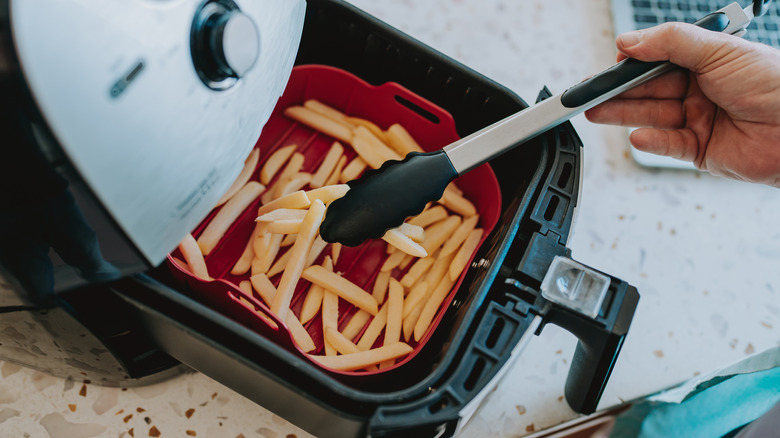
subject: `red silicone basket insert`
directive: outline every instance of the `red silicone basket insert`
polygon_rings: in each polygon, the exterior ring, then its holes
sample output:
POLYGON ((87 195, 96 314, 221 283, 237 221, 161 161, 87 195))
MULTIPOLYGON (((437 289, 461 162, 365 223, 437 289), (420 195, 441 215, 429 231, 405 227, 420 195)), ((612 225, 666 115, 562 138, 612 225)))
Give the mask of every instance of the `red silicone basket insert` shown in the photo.
MULTIPOLYGON (((278 148, 295 143, 305 158, 302 172, 315 172, 335 139, 283 116, 284 109, 292 105, 302 105, 306 100, 315 99, 354 117, 366 119, 384 129, 399 122, 426 151, 438 150, 459 138, 453 118, 444 110, 396 83, 390 83, 374 86, 347 72, 329 66, 305 65, 294 68, 285 91, 276 106, 255 147, 260 149, 260 161, 251 179, 256 181, 266 159, 278 148)), ((250 273, 240 276, 231 275, 230 271, 244 249, 254 229, 257 209, 261 205, 258 197, 230 227, 216 248, 205 259, 212 281, 199 279, 180 267, 172 257, 180 256, 177 250, 168 257, 168 265, 176 280, 184 284, 193 295, 213 308, 239 321, 290 350, 308 358, 306 354, 296 345, 286 327, 268 308, 257 295, 248 295, 237 286, 241 281, 250 279, 250 273)), ((456 184, 474 205, 480 217, 478 226, 484 229, 481 245, 497 223, 501 207, 500 188, 493 172, 486 163, 457 179, 456 184)), ((343 246, 334 270, 369 292, 379 270, 388 256, 386 242, 372 239, 356 247, 343 246)), ((439 323, 465 276, 464 270, 437 312, 426 334, 416 343, 413 338, 407 343, 414 348, 411 353, 397 360, 394 365, 376 370, 342 371, 329 369, 310 359, 313 364, 334 373, 346 376, 361 376, 377 374, 402 366, 422 349, 439 323)), ((321 317, 317 316, 305 325, 317 348, 309 354, 322 354, 324 344, 321 317)), ((298 284, 290 306, 294 314, 299 316, 301 306, 309 287, 309 282, 302 279, 298 284)), ((357 309, 349 303, 339 299, 339 330, 343 329, 357 309)), ((216 213, 216 208, 192 233, 196 238, 216 213)), ((400 280, 410 264, 403 270, 394 269, 391 276, 400 280)), ((345 155, 350 159, 356 154, 348 145, 344 145, 345 155)), ((331 253, 330 244, 314 263, 319 264, 324 256, 331 253)), ((275 285, 279 283, 280 274, 270 278, 275 285)), ((380 334, 374 346, 380 346, 384 337, 380 334)))

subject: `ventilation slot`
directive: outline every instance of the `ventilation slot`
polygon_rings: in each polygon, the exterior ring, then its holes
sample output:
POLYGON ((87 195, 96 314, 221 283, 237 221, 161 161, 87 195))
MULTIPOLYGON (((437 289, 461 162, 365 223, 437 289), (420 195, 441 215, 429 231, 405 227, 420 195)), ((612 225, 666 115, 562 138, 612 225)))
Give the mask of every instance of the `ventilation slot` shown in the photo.
POLYGON ((506 324, 503 319, 496 319, 496 320, 485 342, 485 346, 489 349, 493 349, 496 345, 499 339, 506 324))
POLYGON ((396 101, 418 114, 422 117, 426 119, 435 124, 440 124, 440 119, 436 115, 430 112, 405 98, 398 95, 395 95, 394 97, 396 101))
POLYGON ((572 175, 573 165, 568 162, 564 164, 562 169, 558 178, 557 185, 559 188, 566 189, 572 175))
POLYGON ((560 202, 560 198, 556 196, 552 196, 546 209, 544 215, 544 219, 548 221, 552 221, 555 216, 556 211, 560 202))
POLYGON ((466 391, 470 391, 474 389, 477 383, 482 375, 483 370, 485 369, 486 363, 485 359, 481 357, 478 357, 468 377, 464 382, 463 387, 466 391))

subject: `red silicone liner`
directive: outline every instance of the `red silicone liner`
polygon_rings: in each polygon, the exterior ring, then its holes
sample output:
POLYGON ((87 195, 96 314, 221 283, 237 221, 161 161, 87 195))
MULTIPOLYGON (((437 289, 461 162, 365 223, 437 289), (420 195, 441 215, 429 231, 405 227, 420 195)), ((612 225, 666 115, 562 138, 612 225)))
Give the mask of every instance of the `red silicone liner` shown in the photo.
MULTIPOLYGON (((282 115, 284 109, 292 105, 302 105, 305 100, 314 99, 338 109, 351 116, 367 119, 384 129, 395 123, 403 125, 426 151, 438 150, 459 138, 453 118, 446 111, 396 83, 390 83, 374 86, 347 72, 329 66, 305 65, 294 68, 285 91, 264 128, 256 146, 261 152, 260 161, 251 179, 256 180, 264 162, 277 148, 292 144, 298 144, 297 151, 305 155, 302 172, 315 172, 334 140, 282 115)), ((252 232, 257 209, 261 203, 258 198, 229 229, 217 247, 205 260, 213 281, 204 281, 182 269, 168 256, 168 265, 176 280, 182 282, 199 299, 219 311, 239 321, 290 350, 309 358, 293 341, 285 325, 277 319, 259 297, 247 295, 236 286, 243 280, 248 280, 250 275, 236 276, 230 274, 231 268, 242 252, 252 232), (240 301, 239 296, 249 300, 251 304, 240 301)), ((456 180, 457 185, 475 206, 480 217, 479 227, 485 230, 480 246, 497 223, 501 206, 500 188, 492 170, 486 163, 456 180)), ((343 246, 335 270, 370 293, 375 278, 387 256, 385 241, 373 240, 356 247, 343 246)), ((340 371, 329 369, 310 359, 311 363, 330 372, 346 376, 363 376, 386 372, 405 364, 422 349, 439 323, 465 276, 464 271, 440 307, 426 334, 419 342, 409 341, 414 350, 390 367, 372 371, 340 371)), ((318 348, 310 354, 323 353, 322 319, 318 315, 305 326, 318 348)), ((291 306, 295 315, 299 314, 309 283, 302 279, 296 289, 291 306)), ((339 330, 343 329, 356 309, 344 300, 339 301, 339 330)), ((216 213, 215 209, 192 233, 197 237, 216 213)), ((315 264, 319 264, 324 256, 331 253, 329 244, 315 264)), ((405 272, 395 269, 392 276, 400 280, 405 272)), ((343 145, 350 160, 355 154, 348 145, 343 145)), ((383 337, 381 333, 374 347, 381 345, 383 337)), ((281 274, 270 279, 277 285, 281 274)), ((178 250, 171 255, 179 256, 178 250)))

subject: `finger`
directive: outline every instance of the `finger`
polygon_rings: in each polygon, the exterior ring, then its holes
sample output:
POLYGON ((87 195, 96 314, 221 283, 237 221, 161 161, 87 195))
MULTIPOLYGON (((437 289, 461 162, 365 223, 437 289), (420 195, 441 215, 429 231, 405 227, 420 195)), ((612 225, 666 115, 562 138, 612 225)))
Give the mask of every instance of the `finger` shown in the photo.
POLYGON ((699 157, 699 142, 694 132, 689 129, 682 129, 666 130, 647 128, 641 128, 632 132, 629 137, 630 143, 639 150, 659 155, 667 156, 685 161, 693 162, 698 166, 702 165, 700 161, 696 159, 699 157))
POLYGON ((685 115, 683 111, 683 106, 680 100, 634 99, 613 99, 586 111, 585 115, 590 122, 635 127, 649 127, 665 129, 681 128, 685 121, 685 115))
POLYGON ((669 61, 690 70, 701 73, 711 69, 724 62, 724 54, 730 52, 738 43, 739 38, 715 32, 705 30, 697 26, 685 23, 674 22, 664 24, 639 31, 628 32, 618 36, 616 44, 619 51, 629 57, 645 61, 669 61))
POLYGON ((687 71, 676 69, 626 91, 617 96, 617 98, 633 99, 644 98, 671 99, 680 99, 684 97, 688 88, 690 74, 687 71))

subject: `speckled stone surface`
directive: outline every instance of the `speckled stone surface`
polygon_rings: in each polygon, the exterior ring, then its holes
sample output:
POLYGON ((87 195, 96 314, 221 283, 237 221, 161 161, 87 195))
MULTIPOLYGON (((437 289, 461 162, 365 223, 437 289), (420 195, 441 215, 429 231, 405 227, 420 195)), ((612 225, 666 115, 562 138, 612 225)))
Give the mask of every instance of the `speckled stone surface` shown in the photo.
MULTIPOLYGON (((599 407, 605 408, 654 392, 780 343, 780 190, 720 179, 692 171, 644 169, 633 162, 628 152, 625 129, 592 125, 581 116, 572 120, 585 145, 583 187, 575 233, 568 243, 575 259, 623 279, 638 287, 642 297, 630 332, 599 407)), ((615 55, 608 0, 507 1, 491 0, 353 0, 354 4, 506 86, 531 103, 544 84, 556 93, 612 64, 615 55)), ((8 363, 0 363, 0 436, 41 438, 92 437, 307 437, 312 436, 200 373, 188 373, 159 384, 123 390, 58 379, 8 363)), ((528 435, 576 417, 563 400, 563 387, 577 339, 552 325, 534 339, 460 435, 464 437, 512 437, 528 435)))

